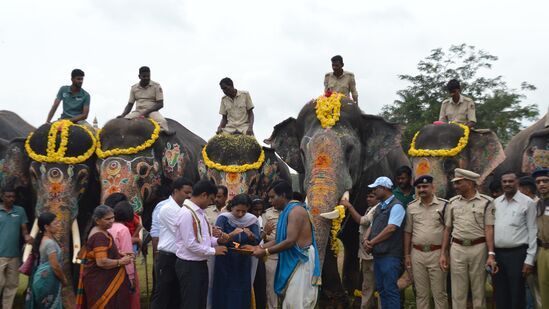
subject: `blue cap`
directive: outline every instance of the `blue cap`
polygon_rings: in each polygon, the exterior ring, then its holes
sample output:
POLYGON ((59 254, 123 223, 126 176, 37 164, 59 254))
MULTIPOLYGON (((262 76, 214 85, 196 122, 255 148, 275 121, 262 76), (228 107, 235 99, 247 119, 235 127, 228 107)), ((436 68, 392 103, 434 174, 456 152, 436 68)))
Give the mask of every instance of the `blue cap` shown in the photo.
POLYGON ((386 188, 390 190, 392 189, 393 185, 392 181, 387 177, 383 176, 382 177, 378 177, 375 181, 375 182, 367 186, 370 188, 375 188, 379 186, 385 187, 386 188))
POLYGON ((535 180, 535 178, 544 176, 549 177, 549 169, 545 168, 537 170, 532 173, 532 176, 535 180))
POLYGON ((419 185, 420 184, 424 184, 433 183, 433 177, 429 175, 424 175, 419 177, 413 182, 414 187, 419 185))

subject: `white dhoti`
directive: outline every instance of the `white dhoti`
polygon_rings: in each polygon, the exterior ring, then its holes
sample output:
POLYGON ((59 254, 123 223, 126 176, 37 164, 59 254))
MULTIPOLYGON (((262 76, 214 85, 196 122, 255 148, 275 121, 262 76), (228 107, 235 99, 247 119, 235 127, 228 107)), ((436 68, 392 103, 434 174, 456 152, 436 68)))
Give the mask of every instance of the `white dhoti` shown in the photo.
POLYGON ((277 254, 273 254, 268 256, 265 262, 266 276, 266 287, 267 309, 278 309, 278 297, 274 290, 274 283, 276 268, 277 268, 278 258, 277 254))
POLYGON ((315 254, 314 247, 310 246, 308 249, 308 254, 309 260, 305 263, 299 263, 290 278, 286 287, 285 294, 282 299, 282 309, 313 309, 316 305, 318 293, 318 286, 312 284, 315 265, 315 254))

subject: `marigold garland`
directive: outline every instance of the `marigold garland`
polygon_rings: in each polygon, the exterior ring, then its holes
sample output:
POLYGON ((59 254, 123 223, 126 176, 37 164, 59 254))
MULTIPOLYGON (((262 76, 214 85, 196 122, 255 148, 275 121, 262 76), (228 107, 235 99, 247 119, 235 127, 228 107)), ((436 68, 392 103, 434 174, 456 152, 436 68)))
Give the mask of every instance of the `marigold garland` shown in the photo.
POLYGON ((229 173, 241 173, 245 172, 249 170, 258 169, 261 167, 265 159, 265 154, 262 148, 259 156, 256 162, 247 164, 239 165, 223 165, 210 160, 207 154, 207 145, 205 145, 202 150, 202 154, 204 162, 208 168, 211 168, 229 173))
POLYGON ((323 128, 332 127, 338 122, 340 117, 341 103, 341 98, 345 96, 341 93, 335 92, 330 93, 326 93, 325 95, 319 96, 316 100, 316 114, 317 118, 320 122, 323 128))
POLYGON ((341 252, 341 245, 337 238, 338 233, 341 229, 341 225, 345 216, 345 207, 342 205, 338 205, 333 209, 338 210, 339 214, 338 218, 332 220, 331 229, 331 248, 336 256, 341 252))
POLYGON ((469 138, 470 130, 468 126, 459 123, 451 122, 452 124, 460 126, 463 130, 463 136, 459 140, 457 146, 451 149, 433 149, 435 150, 427 149, 416 149, 416 141, 419 135, 420 131, 416 132, 413 138, 408 154, 413 157, 424 157, 428 156, 437 157, 452 157, 458 154, 467 146, 469 138))
POLYGON ((148 148, 152 146, 156 141, 159 137, 160 131, 160 127, 158 123, 150 118, 146 118, 154 125, 154 129, 149 139, 140 145, 134 147, 124 148, 116 148, 104 151, 101 149, 100 130, 98 130, 97 135, 97 144, 96 153, 98 157, 102 159, 108 157, 118 155, 126 155, 135 154, 148 148))
POLYGON ((30 140, 35 132, 31 132, 28 136, 25 143, 25 148, 30 158, 35 161, 53 163, 76 164, 81 163, 89 159, 96 149, 97 145, 97 142, 93 133, 87 127, 77 124, 75 124, 68 120, 60 120, 51 124, 48 134, 46 153, 46 155, 42 155, 35 152, 30 145, 30 140), (91 137, 92 145, 84 154, 74 157, 64 157, 67 149, 69 132, 71 126, 77 126, 83 129, 91 137), (58 150, 56 152, 55 150, 57 135, 59 131, 59 127, 61 127, 61 139, 58 150))

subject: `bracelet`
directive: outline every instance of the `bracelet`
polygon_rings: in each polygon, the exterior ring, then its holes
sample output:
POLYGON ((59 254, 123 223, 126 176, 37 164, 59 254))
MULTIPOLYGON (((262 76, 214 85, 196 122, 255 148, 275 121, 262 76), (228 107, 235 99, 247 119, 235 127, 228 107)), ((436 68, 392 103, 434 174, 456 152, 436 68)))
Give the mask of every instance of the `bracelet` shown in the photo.
POLYGON ((490 251, 489 250, 488 255, 494 256, 495 257, 496 256, 495 252, 490 251))
POLYGON ((265 256, 269 256, 270 255, 269 250, 270 249, 266 248, 264 249, 266 254, 265 255, 265 256))
POLYGON ((117 261, 117 267, 120 267, 120 260, 119 259, 115 260, 117 261))

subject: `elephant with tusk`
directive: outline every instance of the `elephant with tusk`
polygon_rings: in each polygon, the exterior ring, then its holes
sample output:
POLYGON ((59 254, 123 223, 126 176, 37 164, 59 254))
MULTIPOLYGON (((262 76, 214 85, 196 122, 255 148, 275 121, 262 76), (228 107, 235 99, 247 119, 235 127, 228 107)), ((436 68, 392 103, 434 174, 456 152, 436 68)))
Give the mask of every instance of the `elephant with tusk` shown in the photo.
MULTIPOLYGON (((380 117, 364 114, 354 102, 344 96, 339 103, 339 111, 332 112, 332 125, 325 126, 319 112, 325 108, 317 104, 319 99, 308 102, 302 109, 297 118, 289 118, 274 127, 271 137, 265 141, 275 150, 286 163, 300 174, 301 186, 306 194, 308 206, 313 217, 314 227, 322 265, 323 294, 331 299, 347 301, 336 266, 336 260, 329 248, 331 220, 326 218, 338 203, 346 191, 350 191, 350 200, 362 214, 366 208, 366 186, 379 176, 394 176, 392 172, 402 165, 410 164, 400 145, 401 130, 398 125, 387 122, 380 117)), ((359 289, 358 232, 358 226, 351 219, 345 223, 340 235, 345 249, 343 280, 345 288, 351 296, 354 289, 359 289)))

